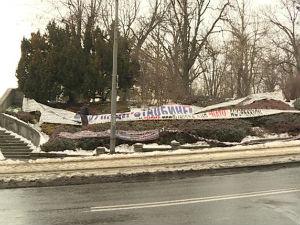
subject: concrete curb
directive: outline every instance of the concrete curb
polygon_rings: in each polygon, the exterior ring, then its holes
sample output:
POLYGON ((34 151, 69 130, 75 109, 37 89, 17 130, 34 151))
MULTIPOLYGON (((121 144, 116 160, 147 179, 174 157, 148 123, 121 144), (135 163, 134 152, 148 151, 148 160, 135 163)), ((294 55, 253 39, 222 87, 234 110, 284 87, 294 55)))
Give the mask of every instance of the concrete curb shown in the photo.
POLYGON ((292 163, 300 165, 300 153, 299 142, 290 142, 280 146, 267 147, 265 146, 256 146, 254 150, 251 146, 246 146, 242 148, 224 148, 208 149, 199 151, 166 153, 158 155, 152 154, 134 155, 115 157, 99 158, 91 160, 74 160, 68 161, 56 160, 50 163, 42 162, 21 163, 15 164, 0 164, 0 188, 32 187, 45 186, 76 184, 111 181, 126 179, 130 177, 151 176, 164 173, 164 174, 191 171, 211 171, 223 169, 232 169, 292 163))
POLYGON ((215 175, 222 173, 234 173, 246 171, 249 172, 260 169, 279 169, 285 167, 300 167, 300 156, 287 156, 289 157, 278 158, 271 161, 263 159, 253 161, 249 160, 220 162, 217 164, 210 162, 207 163, 198 167, 190 168, 192 167, 175 167, 171 168, 170 166, 163 168, 153 168, 150 170, 135 170, 134 172, 126 170, 122 172, 118 171, 104 171, 106 173, 98 174, 94 171, 84 172, 75 174, 61 173, 59 177, 58 174, 52 174, 52 176, 45 176, 45 174, 40 174, 39 176, 29 177, 11 177, 5 180, 0 177, 0 189, 11 188, 40 187, 55 186, 74 185, 87 184, 111 182, 118 182, 130 179, 156 179, 160 177, 166 180, 166 175, 170 180, 170 176, 186 175, 187 176, 194 175, 198 176, 210 174, 215 175))

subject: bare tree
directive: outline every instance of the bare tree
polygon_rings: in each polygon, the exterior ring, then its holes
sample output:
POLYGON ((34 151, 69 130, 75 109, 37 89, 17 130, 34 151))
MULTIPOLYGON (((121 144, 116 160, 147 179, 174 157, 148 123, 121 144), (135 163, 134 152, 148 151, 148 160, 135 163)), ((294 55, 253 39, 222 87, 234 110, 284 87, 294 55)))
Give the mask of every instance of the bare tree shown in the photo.
POLYGON ((252 92, 259 91, 255 89, 260 82, 255 82, 259 75, 260 71, 259 72, 260 67, 259 60, 261 56, 264 45, 262 42, 267 30, 259 20, 257 16, 250 14, 250 11, 248 3, 246 0, 236 0, 232 1, 236 13, 232 12, 229 14, 227 21, 229 25, 229 31, 231 34, 231 47, 230 58, 231 72, 235 75, 236 83, 236 96, 241 97, 248 95, 252 92))
POLYGON ((224 84, 224 80, 226 75, 226 71, 228 64, 228 52, 226 48, 221 46, 219 41, 218 45, 211 40, 209 40, 206 45, 204 50, 200 56, 202 60, 198 65, 201 65, 204 84, 204 94, 211 97, 220 97, 223 93, 222 87, 224 84))
POLYGON ((299 35, 300 35, 299 12, 299 7, 300 3, 294 0, 280 0, 279 4, 276 11, 270 11, 265 13, 270 22, 275 25, 274 34, 272 40, 275 47, 281 50, 280 56, 281 60, 280 64, 281 70, 285 73, 285 77, 282 77, 282 83, 281 87, 287 99, 293 99, 300 96, 300 82, 299 84, 300 76, 300 40, 299 35))
POLYGON ((223 18, 226 9, 229 5, 229 1, 224 2, 220 7, 216 7, 208 0, 170 0, 170 8, 168 14, 168 21, 165 25, 166 36, 162 43, 166 57, 168 61, 170 73, 172 73, 174 77, 179 76, 182 85, 181 92, 182 95, 187 95, 191 94, 191 84, 201 73, 196 73, 195 66, 196 61, 201 51, 204 47, 210 35, 215 32, 216 24, 223 18), (214 17, 210 16, 210 13, 214 13, 214 17))
POLYGON ((275 45, 284 51, 289 53, 294 57, 294 62, 289 62, 296 70, 299 76, 300 72, 300 53, 299 36, 300 32, 299 15, 299 4, 294 0, 280 0, 280 8, 282 8, 284 14, 278 14, 274 13, 267 15, 271 23, 273 23, 279 29, 277 30, 283 34, 284 38, 278 40, 274 39, 273 41, 275 45))
MULTIPOLYGON (((138 54, 150 33, 160 24, 163 19, 165 13, 167 9, 167 4, 162 0, 153 0, 143 1, 142 5, 140 0, 129 0, 127 1, 122 1, 120 4, 120 13, 119 11, 120 19, 120 31, 123 36, 129 39, 133 40, 135 49, 138 54)), ((111 0, 106 0, 102 7, 101 12, 101 16, 103 23, 107 30, 109 30, 111 25, 113 22, 113 4, 111 0)))
POLYGON ((58 23, 59 22, 67 25, 75 30, 77 35, 81 38, 83 33, 83 27, 86 27, 87 23, 91 30, 96 24, 99 17, 100 11, 100 7, 102 4, 102 0, 59 0, 55 1, 53 0, 49 0, 51 4, 57 11, 60 16, 58 23))

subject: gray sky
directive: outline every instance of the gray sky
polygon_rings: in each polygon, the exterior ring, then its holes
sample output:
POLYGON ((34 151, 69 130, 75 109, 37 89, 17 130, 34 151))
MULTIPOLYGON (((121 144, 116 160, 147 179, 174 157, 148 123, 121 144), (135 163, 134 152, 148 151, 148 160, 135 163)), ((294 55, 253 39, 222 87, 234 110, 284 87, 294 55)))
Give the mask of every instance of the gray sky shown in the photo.
MULTIPOLYGON (((21 52, 20 47, 21 41, 24 36, 29 37, 32 32, 35 32, 39 29, 43 30, 50 19, 51 12, 49 12, 49 6, 47 6, 47 0, 0 0, 0 26, 2 31, 0 35, 0 53, 1 71, 0 94, 0 98, 7 88, 13 88, 17 87, 17 80, 15 76, 15 73, 21 52)), ((274 0, 249 0, 256 4, 264 4, 274 2, 274 0)))

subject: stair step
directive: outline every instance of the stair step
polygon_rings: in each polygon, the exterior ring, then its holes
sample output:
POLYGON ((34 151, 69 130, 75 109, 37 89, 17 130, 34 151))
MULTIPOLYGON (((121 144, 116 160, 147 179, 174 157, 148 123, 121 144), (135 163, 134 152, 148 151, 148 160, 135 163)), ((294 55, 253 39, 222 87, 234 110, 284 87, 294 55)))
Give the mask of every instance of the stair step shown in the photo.
POLYGON ((0 147, 3 146, 28 146, 28 144, 23 142, 0 142, 0 147))
POLYGON ((7 147, 9 148, 6 147, 4 148, 0 148, 0 149, 2 152, 5 151, 15 151, 13 150, 20 151, 30 151, 32 150, 28 147, 29 148, 11 148, 7 147))
POLYGON ((26 158, 26 159, 30 158, 30 155, 28 154, 26 155, 20 155, 6 156, 4 155, 5 158, 15 159, 19 159, 24 158, 22 159, 26 158))
POLYGON ((7 143, 2 142, 2 144, 0 141, 0 149, 2 145, 3 146, 21 146, 26 147, 29 145, 25 143, 16 142, 12 143, 13 142, 5 142, 7 143))
POLYGON ((0 138, 0 142, 5 141, 21 141, 21 139, 12 137, 8 137, 6 138, 0 138))
POLYGON ((11 148, 7 147, 9 148, 6 147, 4 148, 0 148, 1 153, 2 152, 11 151, 32 151, 32 149, 30 148, 11 148))
POLYGON ((0 139, 12 138, 17 139, 18 139, 18 138, 11 135, 0 135, 0 139))
POLYGON ((30 155, 30 152, 3 152, 1 153, 5 156, 23 155, 30 155))
POLYGON ((27 145, 29 144, 25 142, 4 130, 0 130, 0 150, 3 155, 5 158, 22 159, 26 159, 30 158, 30 154, 32 151, 32 149, 27 145))
POLYGON ((19 140, 21 139, 12 139, 8 138, 10 139, 0 139, 0 143, 5 142, 12 142, 12 143, 16 142, 20 142, 24 143, 26 142, 19 140))
POLYGON ((0 146, 0 150, 1 149, 9 148, 7 149, 16 148, 22 148, 26 149, 31 148, 27 145, 13 145, 5 144, 7 145, 1 144, 0 146))

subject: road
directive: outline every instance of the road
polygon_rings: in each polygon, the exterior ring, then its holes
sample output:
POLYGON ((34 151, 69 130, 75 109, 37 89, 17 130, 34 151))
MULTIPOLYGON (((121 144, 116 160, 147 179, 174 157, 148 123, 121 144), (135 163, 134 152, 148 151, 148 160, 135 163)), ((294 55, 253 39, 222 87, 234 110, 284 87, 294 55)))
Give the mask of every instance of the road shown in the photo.
POLYGON ((300 224, 300 167, 289 167, 264 170, 244 171, 237 173, 220 173, 213 175, 204 175, 194 174, 190 176, 185 175, 165 177, 154 177, 124 182, 54 187, 11 189, 0 190, 0 225, 13 225, 24 224, 28 225, 91 224, 125 224, 129 225, 142 224, 218 224, 222 225, 261 224, 285 225, 300 224))

